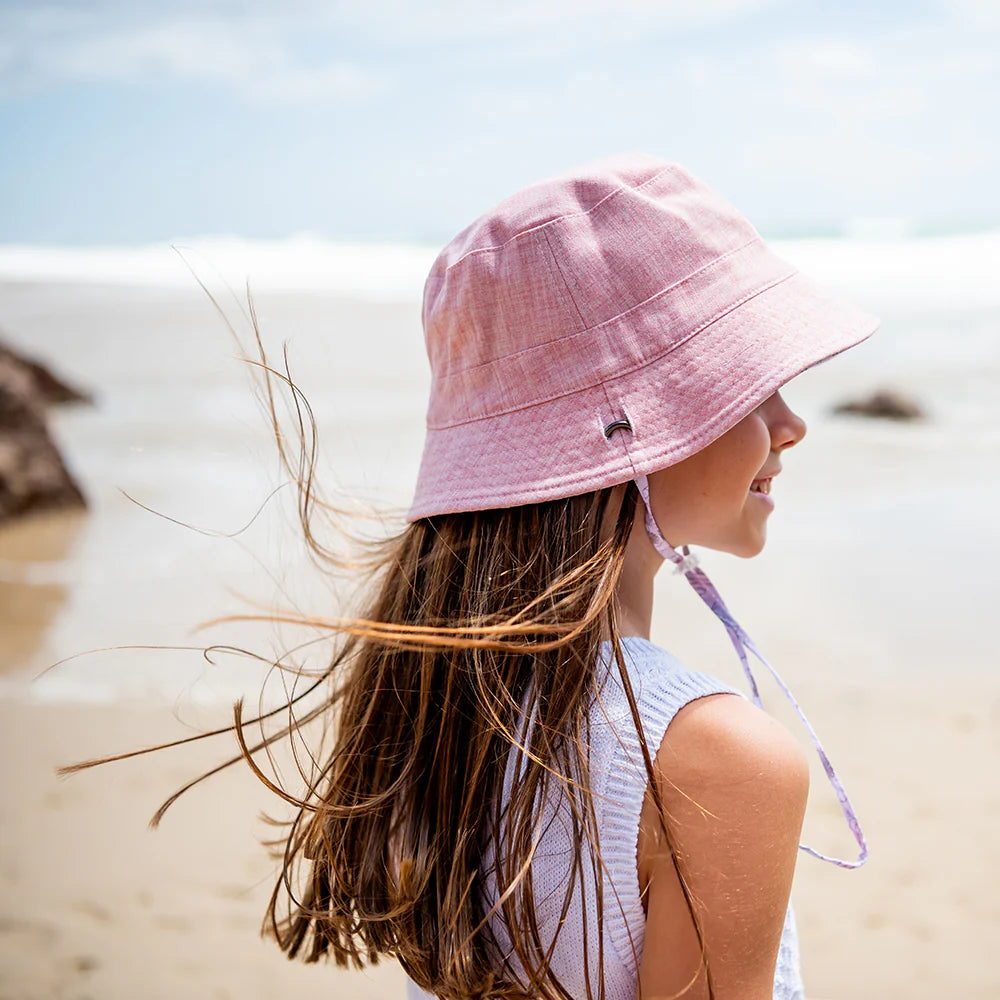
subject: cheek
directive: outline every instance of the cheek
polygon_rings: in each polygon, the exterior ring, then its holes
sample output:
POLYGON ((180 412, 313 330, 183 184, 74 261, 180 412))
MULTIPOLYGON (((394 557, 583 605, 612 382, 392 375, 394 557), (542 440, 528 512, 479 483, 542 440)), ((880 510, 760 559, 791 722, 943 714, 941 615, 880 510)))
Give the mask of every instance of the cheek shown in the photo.
POLYGON ((712 480, 720 486, 727 480, 731 485, 743 482, 753 478, 766 459, 768 439, 753 428, 747 428, 746 432, 728 440, 729 447, 718 452, 714 457, 711 469, 712 480))
POLYGON ((740 426, 744 433, 740 435, 740 439, 731 456, 731 467, 734 471, 738 470, 738 476, 749 484, 766 463, 771 451, 771 437, 767 426, 759 416, 752 415, 740 426))
POLYGON ((751 425, 740 429, 745 432, 735 436, 729 441, 733 446, 717 456, 719 460, 713 463, 710 481, 710 492, 716 499, 720 508, 740 509, 745 503, 751 484, 767 461, 770 449, 770 439, 764 427, 751 425))

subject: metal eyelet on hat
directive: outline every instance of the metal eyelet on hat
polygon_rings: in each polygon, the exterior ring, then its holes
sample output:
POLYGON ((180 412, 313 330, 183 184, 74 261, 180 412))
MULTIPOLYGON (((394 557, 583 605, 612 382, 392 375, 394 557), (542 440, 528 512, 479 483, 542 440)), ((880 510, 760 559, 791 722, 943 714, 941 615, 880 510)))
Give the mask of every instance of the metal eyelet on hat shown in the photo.
POLYGON ((631 432, 632 428, 630 423, 626 418, 613 421, 604 428, 604 434, 607 440, 615 430, 627 430, 631 432))

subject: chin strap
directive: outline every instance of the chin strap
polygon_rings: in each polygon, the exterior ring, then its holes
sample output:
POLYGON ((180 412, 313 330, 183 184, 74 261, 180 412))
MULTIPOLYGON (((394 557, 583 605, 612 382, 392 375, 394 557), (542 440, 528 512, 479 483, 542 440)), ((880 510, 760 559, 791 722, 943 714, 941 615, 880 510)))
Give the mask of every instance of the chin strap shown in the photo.
POLYGON ((799 845, 801 850, 819 859, 844 868, 859 868, 868 857, 868 848, 858 818, 843 786, 816 733, 789 688, 728 610, 717 590, 703 570, 698 567, 698 561, 685 544, 679 554, 663 537, 652 514, 647 476, 639 476, 635 480, 645 507, 645 527, 653 546, 662 557, 675 564, 675 572, 683 574, 694 589, 724 625, 734 645, 750 687, 754 704, 762 708, 758 687, 749 663, 746 651, 752 652, 771 674, 810 736, 848 825, 858 845, 859 853, 856 861, 847 861, 825 855, 806 845, 799 845))

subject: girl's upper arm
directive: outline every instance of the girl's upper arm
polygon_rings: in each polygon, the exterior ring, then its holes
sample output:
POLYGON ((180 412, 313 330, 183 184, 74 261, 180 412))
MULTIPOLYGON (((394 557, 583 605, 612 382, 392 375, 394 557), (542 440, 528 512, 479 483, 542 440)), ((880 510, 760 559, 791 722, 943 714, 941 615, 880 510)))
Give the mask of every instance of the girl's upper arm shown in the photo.
MULTIPOLYGON (((654 759, 654 772, 679 867, 701 922, 706 963, 711 971, 715 1000, 771 1000, 776 960, 791 887, 808 788, 808 765, 803 751, 782 725, 741 697, 723 694, 701 698, 686 705, 671 722, 654 759)), ((704 968, 699 971, 701 950, 675 864, 662 832, 652 794, 647 790, 640 823, 638 859, 647 917, 640 981, 641 1000, 671 997, 700 1000, 709 996, 704 968)))

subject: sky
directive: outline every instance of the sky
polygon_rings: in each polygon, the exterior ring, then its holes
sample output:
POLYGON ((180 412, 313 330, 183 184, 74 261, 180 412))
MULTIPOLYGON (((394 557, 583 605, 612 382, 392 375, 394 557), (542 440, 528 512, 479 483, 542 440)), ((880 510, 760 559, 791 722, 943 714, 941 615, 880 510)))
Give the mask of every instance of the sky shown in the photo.
POLYGON ((218 235, 267 240, 306 234, 329 240, 440 244, 502 197, 535 180, 613 153, 641 150, 682 163, 732 200, 765 235, 956 232, 1000 228, 1000 139, 1000 2, 993 0, 574 0, 226 0, 0 0, 0 244, 135 245, 218 235))

